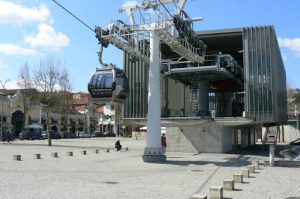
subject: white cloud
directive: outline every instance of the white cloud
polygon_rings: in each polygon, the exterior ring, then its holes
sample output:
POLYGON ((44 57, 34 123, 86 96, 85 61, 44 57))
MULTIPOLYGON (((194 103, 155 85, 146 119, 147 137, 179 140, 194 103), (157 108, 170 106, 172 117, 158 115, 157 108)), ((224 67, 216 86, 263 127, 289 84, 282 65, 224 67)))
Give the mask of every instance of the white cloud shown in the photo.
POLYGON ((8 67, 7 63, 6 65, 1 59, 0 62, 0 70, 4 69, 8 67))
POLYGON ((39 47, 43 47, 50 48, 56 50, 63 47, 68 46, 70 39, 65 35, 61 32, 55 32, 54 28, 50 25, 44 23, 40 23, 38 27, 39 30, 38 33, 29 36, 25 36, 24 40, 27 43, 32 47, 34 48, 39 47))
POLYGON ((26 7, 12 2, 0 0, 0 24, 23 24, 29 22, 36 21, 41 22, 45 21, 49 18, 50 14, 50 12, 46 6, 45 5, 41 5, 38 7, 26 7))
POLYGON ((138 2, 136 1, 127 1, 123 3, 122 8, 130 7, 134 7, 138 6, 138 2))
POLYGON ((13 55, 17 56, 24 55, 35 55, 39 53, 36 50, 28 48, 24 48, 18 45, 14 44, 3 43, 1 44, 0 45, 0 53, 2 53, 6 55, 13 55))
POLYGON ((300 38, 291 38, 293 39, 285 38, 278 38, 279 45, 282 47, 285 47, 291 50, 298 56, 300 56, 300 38))

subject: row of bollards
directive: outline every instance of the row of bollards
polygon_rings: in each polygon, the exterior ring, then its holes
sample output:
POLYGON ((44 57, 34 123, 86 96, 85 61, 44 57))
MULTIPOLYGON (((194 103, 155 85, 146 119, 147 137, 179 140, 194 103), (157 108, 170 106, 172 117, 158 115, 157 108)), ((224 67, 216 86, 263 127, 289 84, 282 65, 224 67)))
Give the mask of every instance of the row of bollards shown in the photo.
MULTIPOLYGON (((21 155, 17 154, 19 155, 13 155, 13 160, 19 161, 23 160, 21 158, 21 155)), ((58 152, 52 152, 51 155, 51 157, 56 158, 60 157, 58 156, 58 152)), ((41 159, 41 154, 33 154, 33 158, 36 159, 41 159)), ((68 151, 67 154, 67 156, 74 156, 74 155, 73 151, 68 151)), ((83 155, 87 155, 87 151, 86 150, 82 150, 81 153, 83 155)), ((94 149, 93 151, 94 153, 99 154, 99 149, 94 149)), ((107 154, 108 152, 109 154, 110 150, 108 147, 106 150, 107 154)), ((126 147, 126 151, 128 151, 128 147, 126 147)))
MULTIPOLYGON (((243 183, 243 178, 248 178, 250 177, 250 173, 255 173, 256 170, 259 170, 261 164, 257 161, 254 161, 252 164, 245 169, 240 170, 240 172, 233 174, 233 179, 225 179, 223 182, 223 186, 214 186, 210 187, 209 192, 209 199, 222 199, 223 197, 223 190, 230 191, 235 190, 235 183, 243 183)), ((192 196, 192 199, 207 199, 207 195, 197 194, 192 196)))

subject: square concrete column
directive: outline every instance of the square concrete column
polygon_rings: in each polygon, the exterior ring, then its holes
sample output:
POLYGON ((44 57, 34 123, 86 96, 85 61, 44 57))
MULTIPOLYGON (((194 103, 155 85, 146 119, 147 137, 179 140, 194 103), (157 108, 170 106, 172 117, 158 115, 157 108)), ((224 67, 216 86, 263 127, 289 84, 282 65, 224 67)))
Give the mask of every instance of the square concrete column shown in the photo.
POLYGON ((240 173, 235 174, 233 175, 234 179, 234 182, 237 183, 242 183, 243 181, 243 175, 240 173))
POLYGON ((81 151, 82 155, 87 155, 87 151, 86 150, 82 150, 84 151, 81 151))
POLYGON ((242 169, 241 172, 244 178, 249 178, 249 170, 247 169, 242 169))
POLYGON ((68 151, 70 152, 67 152, 67 156, 73 156, 73 152, 72 151, 68 151))
POLYGON ((196 194, 197 195, 193 195, 191 199, 207 199, 207 196, 206 195, 196 194))
POLYGON ((214 187, 210 187, 209 192, 209 198, 212 199, 222 199, 223 197, 223 187, 221 186, 212 186, 214 187))
POLYGON ((225 179, 223 182, 223 186, 224 190, 234 190, 234 180, 230 179, 225 179))

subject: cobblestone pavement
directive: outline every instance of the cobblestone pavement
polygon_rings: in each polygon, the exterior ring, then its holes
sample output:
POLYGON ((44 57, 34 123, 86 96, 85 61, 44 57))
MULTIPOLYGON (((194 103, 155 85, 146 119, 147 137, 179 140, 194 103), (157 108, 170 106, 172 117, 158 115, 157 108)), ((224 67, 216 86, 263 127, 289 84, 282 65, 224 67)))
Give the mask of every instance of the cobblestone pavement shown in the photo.
MULTIPOLYGON (((197 193, 207 194, 210 186, 221 186, 224 179, 232 178, 233 174, 251 164, 253 160, 268 160, 259 152, 251 155, 239 154, 211 154, 167 153, 167 162, 159 164, 144 163, 141 158, 145 144, 144 140, 121 139, 122 148, 129 147, 129 151, 117 152, 113 149, 116 138, 93 138, 87 139, 53 140, 53 146, 48 148, 46 140, 38 141, 16 141, 11 144, 0 143, 0 198, 100 198, 104 198, 157 199, 164 198, 181 199, 188 198, 197 193), (13 154, 22 154, 22 161, 13 160, 13 154), (41 153, 42 159, 38 160, 32 157, 37 153, 41 153), (59 158, 50 157, 52 152, 58 152, 59 158), (66 155, 68 151, 73 151, 75 156, 71 157, 66 155), (101 149, 98 155, 92 151, 97 148, 101 149), (82 155, 81 150, 86 150, 88 155, 82 155), (105 151, 110 147, 110 153, 105 151)), ((224 198, 256 198, 261 199, 272 198, 292 198, 300 197, 300 168, 268 167, 264 167, 242 183, 236 185, 236 191, 224 191, 224 198)))

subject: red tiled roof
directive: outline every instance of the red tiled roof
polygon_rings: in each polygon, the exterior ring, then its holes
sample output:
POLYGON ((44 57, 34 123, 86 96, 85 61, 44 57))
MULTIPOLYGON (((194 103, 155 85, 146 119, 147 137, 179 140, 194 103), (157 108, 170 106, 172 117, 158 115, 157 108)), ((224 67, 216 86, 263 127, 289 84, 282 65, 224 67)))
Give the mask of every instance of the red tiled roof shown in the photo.
POLYGON ((75 105, 88 105, 89 103, 89 98, 76 98, 72 100, 72 104, 75 105))

